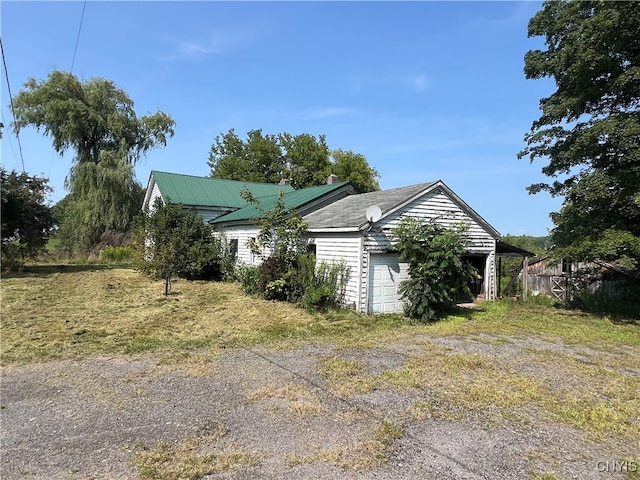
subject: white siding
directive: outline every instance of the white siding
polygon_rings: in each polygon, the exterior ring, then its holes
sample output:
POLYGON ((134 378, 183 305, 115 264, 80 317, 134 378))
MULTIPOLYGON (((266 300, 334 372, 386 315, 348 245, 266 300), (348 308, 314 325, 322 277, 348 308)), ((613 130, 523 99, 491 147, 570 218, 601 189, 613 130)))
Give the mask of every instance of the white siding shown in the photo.
POLYGON ((153 209, 155 202, 157 198, 161 198, 161 194, 158 186, 154 181, 154 185, 153 187, 150 195, 149 196, 149 200, 143 205, 143 209, 148 207, 151 211, 153 209))
POLYGON ((195 208, 197 214, 203 217, 204 222, 207 223, 212 220, 219 217, 224 214, 231 212, 234 209, 215 207, 205 207, 199 206, 195 208))
POLYGON ((362 238, 359 232, 352 233, 326 233, 310 235, 310 241, 316 245, 316 258, 318 263, 324 261, 331 264, 344 261, 349 270, 345 291, 345 305, 352 307, 359 311, 361 302, 360 295, 360 287, 362 272, 361 254, 362 248, 362 238))
POLYGON ((222 232, 228 241, 234 239, 238 239, 238 245, 237 264, 250 265, 257 265, 261 263, 264 257, 253 255, 246 243, 252 238, 256 238, 260 230, 254 226, 244 225, 240 226, 230 226, 223 229, 222 232))
POLYGON ((470 243, 470 253, 483 253, 487 254, 495 251, 495 238, 480 224, 439 189, 437 189, 410 203, 375 226, 376 231, 380 229, 390 235, 390 230, 397 226, 403 216, 422 218, 428 221, 435 220, 446 228, 452 228, 464 223, 468 228, 467 233, 470 243))

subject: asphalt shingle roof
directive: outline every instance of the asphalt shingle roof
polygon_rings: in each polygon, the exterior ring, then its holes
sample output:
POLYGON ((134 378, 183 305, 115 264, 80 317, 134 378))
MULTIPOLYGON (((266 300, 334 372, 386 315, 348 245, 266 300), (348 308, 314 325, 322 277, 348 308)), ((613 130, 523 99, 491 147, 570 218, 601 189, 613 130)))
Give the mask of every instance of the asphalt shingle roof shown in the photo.
POLYGON ((296 191, 289 185, 283 185, 259 183, 201 177, 156 171, 152 171, 151 174, 159 188, 165 202, 168 198, 173 203, 198 206, 240 208, 247 206, 247 202, 241 197, 240 192, 247 189, 257 198, 276 196, 279 191, 290 192, 296 191))
POLYGON ((336 228, 358 228, 367 222, 365 214, 368 207, 376 205, 381 209, 383 216, 421 192, 439 182, 435 181, 426 183, 392 189, 347 196, 321 209, 304 216, 303 220, 307 223, 309 229, 336 228))

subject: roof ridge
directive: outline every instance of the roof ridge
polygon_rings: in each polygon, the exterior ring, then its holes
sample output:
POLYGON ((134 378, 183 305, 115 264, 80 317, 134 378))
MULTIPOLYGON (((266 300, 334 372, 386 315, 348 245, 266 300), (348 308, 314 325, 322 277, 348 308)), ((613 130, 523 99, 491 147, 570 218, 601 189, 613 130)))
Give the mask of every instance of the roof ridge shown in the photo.
POLYGON ((280 186, 276 183, 258 182, 247 181, 241 180, 227 179, 194 175, 169 172, 157 170, 151 170, 151 174, 158 173, 175 176, 188 177, 204 180, 221 181, 228 182, 232 182, 246 184, 257 185, 280 186))

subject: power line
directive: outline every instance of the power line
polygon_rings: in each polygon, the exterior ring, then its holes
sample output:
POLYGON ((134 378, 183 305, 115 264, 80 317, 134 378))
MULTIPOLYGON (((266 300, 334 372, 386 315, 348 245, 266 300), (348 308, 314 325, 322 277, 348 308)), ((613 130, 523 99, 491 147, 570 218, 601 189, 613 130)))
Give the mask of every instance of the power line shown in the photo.
POLYGON ((80 35, 82 27, 85 10, 87 2, 87 0, 84 0, 81 18, 77 35, 74 51, 72 62, 71 66, 70 73, 72 73, 75 62, 76 55, 78 47, 80 35))
MULTIPOLYGON (((9 78, 4 49, 1 37, 0 38, 0 46, 7 84, 8 91, 10 100, 10 105, 14 120, 14 125, 16 122, 16 118, 13 100, 13 96, 11 91, 9 78)), ((19 128, 16 126, 15 132, 19 149, 19 153, 22 165, 22 171, 25 172, 23 153, 19 133, 19 128)))

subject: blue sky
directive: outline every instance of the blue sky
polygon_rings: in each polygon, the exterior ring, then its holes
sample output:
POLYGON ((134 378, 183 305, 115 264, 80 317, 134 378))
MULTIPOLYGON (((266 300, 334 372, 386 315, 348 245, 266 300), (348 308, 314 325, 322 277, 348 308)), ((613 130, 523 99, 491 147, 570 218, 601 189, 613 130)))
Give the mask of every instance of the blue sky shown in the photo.
MULTIPOLYGON (((553 80, 525 80, 522 60, 527 50, 544 47, 542 38, 527 38, 527 22, 541 7, 541 2, 434 2, 91 2, 17 2, 4 0, 0 3, 3 43, 11 91, 15 96, 28 78, 45 79, 52 70, 70 70, 82 80, 98 77, 109 79, 131 96, 138 116, 162 110, 176 121, 175 135, 164 149, 151 150, 136 166, 137 178, 145 187, 151 170, 207 176, 209 151, 216 136, 232 128, 244 139, 248 130, 261 129, 265 135, 281 133, 325 135, 328 146, 361 153, 381 173, 380 186, 385 189, 441 179, 502 234, 543 236, 552 226, 548 213, 559 209, 561 202, 545 194, 529 195, 524 187, 548 179, 541 174, 542 163, 516 159, 533 120, 539 118, 539 100, 555 91, 553 80)), ((47 177, 54 191, 50 198, 53 203, 66 195, 63 185, 74 155, 58 156, 44 135, 29 127, 20 132, 25 171, 47 177)), ((2 141, 2 164, 8 169, 23 170, 16 137, 5 129, 2 141)), ((6 126, 12 122, 6 78, 2 73, 2 121, 6 126)))

